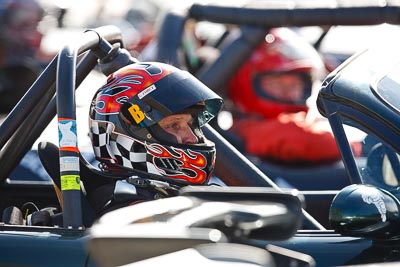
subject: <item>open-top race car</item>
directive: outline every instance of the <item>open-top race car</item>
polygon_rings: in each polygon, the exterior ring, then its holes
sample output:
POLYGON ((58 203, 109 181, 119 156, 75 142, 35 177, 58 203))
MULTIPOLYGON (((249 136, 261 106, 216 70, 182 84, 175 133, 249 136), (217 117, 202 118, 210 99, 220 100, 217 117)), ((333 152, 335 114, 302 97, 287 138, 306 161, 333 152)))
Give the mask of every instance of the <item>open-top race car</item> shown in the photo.
MULTIPOLYGON (((0 264, 11 266, 133 266, 162 264, 177 265, 199 262, 207 266, 234 262, 246 266, 334 266, 399 261, 399 237, 400 207, 398 195, 400 105, 398 99, 400 56, 395 44, 387 44, 356 54, 327 76, 318 95, 317 105, 320 113, 328 119, 342 156, 345 176, 349 179, 334 191, 283 190, 253 163, 225 140, 223 136, 211 126, 204 126, 205 135, 215 143, 218 151, 215 174, 223 183, 219 186, 190 186, 182 188, 179 196, 139 204, 111 211, 98 219, 80 187, 66 187, 58 196, 52 185, 60 182, 60 157, 64 154, 54 145, 43 142, 36 149, 51 181, 24 181, 23 177, 17 180, 7 179, 56 114, 72 123, 77 121, 74 91, 91 72, 99 70, 106 75, 137 60, 123 50, 120 31, 111 25, 84 32, 78 42, 66 45, 47 67, 0 126, 0 191, 2 218, 0 229, 0 264), (36 225, 31 214, 34 209, 51 221, 51 226, 36 225), (358 142, 365 152, 353 151, 353 142, 358 142)), ((395 4, 370 3, 366 6, 347 6, 338 2, 335 8, 320 3, 318 7, 305 5, 265 7, 233 7, 194 5, 183 14, 171 13, 166 14, 158 37, 157 60, 181 66, 178 55, 185 23, 189 20, 205 20, 217 23, 242 25, 242 35, 231 43, 213 63, 196 72, 198 78, 215 91, 223 84, 258 43, 262 41, 269 28, 278 26, 343 25, 397 24, 400 7, 395 4)), ((68 158, 79 158, 79 167, 61 174, 74 178, 104 176, 79 150, 69 151, 68 158)), ((310 178, 315 183, 324 183, 325 176, 316 176, 325 172, 309 171, 310 178)), ((70 133, 76 135, 80 125, 70 133)), ((284 175, 285 169, 275 166, 284 175)), ((113 192, 122 195, 127 192, 113 192)))

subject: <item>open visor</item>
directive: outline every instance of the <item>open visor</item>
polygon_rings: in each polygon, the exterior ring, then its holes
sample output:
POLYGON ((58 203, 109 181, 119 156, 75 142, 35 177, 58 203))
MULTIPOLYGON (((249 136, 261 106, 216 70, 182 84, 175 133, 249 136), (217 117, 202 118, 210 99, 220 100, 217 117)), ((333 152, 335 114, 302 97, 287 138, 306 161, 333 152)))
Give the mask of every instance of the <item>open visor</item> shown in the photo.
POLYGON ((123 105, 120 112, 133 123, 143 128, 151 126, 167 116, 177 113, 197 103, 205 103, 205 110, 199 114, 199 125, 202 126, 216 116, 221 109, 223 104, 222 98, 188 72, 181 71, 170 74, 159 80, 136 95, 123 105))
POLYGON ((310 73, 294 71, 286 71, 282 72, 272 72, 260 73, 254 76, 253 81, 253 87, 257 96, 277 103, 296 105, 305 105, 307 98, 311 95, 312 87, 312 80, 310 73))

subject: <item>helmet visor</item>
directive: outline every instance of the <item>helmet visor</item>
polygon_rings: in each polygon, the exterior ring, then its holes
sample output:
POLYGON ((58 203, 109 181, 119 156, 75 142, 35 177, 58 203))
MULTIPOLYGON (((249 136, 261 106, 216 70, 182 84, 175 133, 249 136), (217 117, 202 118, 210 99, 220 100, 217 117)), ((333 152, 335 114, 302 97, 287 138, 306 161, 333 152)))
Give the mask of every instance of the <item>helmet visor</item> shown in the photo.
POLYGON ((268 99, 279 103, 304 105, 306 100, 311 94, 311 79, 310 75, 306 73, 292 72, 271 72, 267 73, 263 73, 259 74, 254 77, 254 83, 255 93, 260 97, 268 99))
POLYGON ((204 103, 205 107, 204 111, 198 114, 199 125, 201 126, 216 116, 222 107, 223 101, 218 95, 190 74, 190 73, 182 71, 173 73, 164 77, 139 93, 129 100, 121 109, 122 114, 133 123, 143 128, 151 126, 167 116, 178 113, 191 106, 198 103, 204 103))

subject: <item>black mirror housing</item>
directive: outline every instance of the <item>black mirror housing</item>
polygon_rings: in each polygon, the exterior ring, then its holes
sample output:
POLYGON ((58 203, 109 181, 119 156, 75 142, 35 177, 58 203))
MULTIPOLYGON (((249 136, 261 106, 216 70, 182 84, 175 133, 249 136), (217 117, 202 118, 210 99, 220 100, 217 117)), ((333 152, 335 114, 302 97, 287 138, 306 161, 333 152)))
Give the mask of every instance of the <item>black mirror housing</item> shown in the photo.
POLYGON ((400 209, 399 200, 393 194, 386 190, 369 185, 353 184, 342 189, 335 197, 331 205, 329 215, 329 220, 332 228, 337 232, 341 234, 360 237, 365 237, 377 240, 397 239, 400 234, 400 209))

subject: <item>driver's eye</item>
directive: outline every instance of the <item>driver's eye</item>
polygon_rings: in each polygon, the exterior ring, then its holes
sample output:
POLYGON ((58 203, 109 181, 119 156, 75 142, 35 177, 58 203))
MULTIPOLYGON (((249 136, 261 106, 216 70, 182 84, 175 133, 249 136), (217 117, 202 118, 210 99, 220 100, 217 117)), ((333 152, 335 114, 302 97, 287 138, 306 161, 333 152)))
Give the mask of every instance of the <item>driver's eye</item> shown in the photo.
POLYGON ((177 131, 180 129, 180 125, 178 123, 174 123, 169 126, 167 126, 167 128, 177 131))
POLYGON ((177 131, 181 130, 187 126, 189 126, 190 127, 193 123, 193 119, 191 120, 186 122, 186 121, 177 122, 170 124, 172 125, 170 125, 166 127, 175 131, 177 131))
POLYGON ((178 114, 180 115, 172 115, 166 118, 159 122, 159 124, 164 130, 169 131, 176 133, 180 131, 185 130, 193 124, 193 119, 191 115, 189 114, 182 114, 184 115, 178 114))

